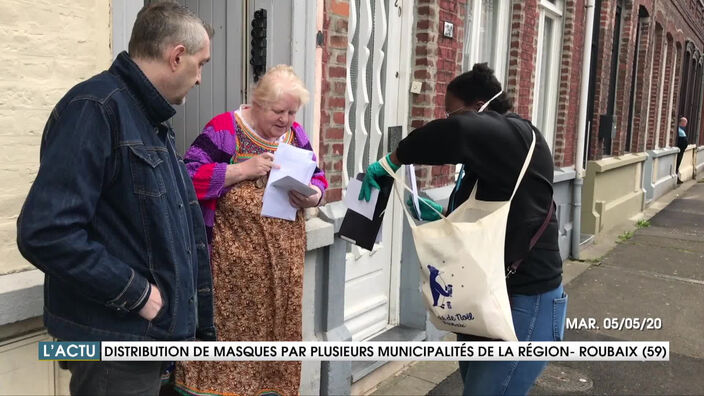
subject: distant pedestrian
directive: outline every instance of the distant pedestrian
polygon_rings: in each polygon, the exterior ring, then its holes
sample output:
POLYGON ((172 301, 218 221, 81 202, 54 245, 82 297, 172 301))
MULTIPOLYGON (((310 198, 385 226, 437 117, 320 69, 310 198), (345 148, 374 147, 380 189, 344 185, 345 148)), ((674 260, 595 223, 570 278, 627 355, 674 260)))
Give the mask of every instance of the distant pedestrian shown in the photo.
POLYGON ((677 156, 676 170, 677 178, 677 184, 683 183, 679 171, 680 165, 683 158, 684 153, 688 145, 688 141, 687 136, 685 129, 687 125, 687 118, 681 117, 679 121, 678 133, 677 142, 677 146, 680 150, 677 156))

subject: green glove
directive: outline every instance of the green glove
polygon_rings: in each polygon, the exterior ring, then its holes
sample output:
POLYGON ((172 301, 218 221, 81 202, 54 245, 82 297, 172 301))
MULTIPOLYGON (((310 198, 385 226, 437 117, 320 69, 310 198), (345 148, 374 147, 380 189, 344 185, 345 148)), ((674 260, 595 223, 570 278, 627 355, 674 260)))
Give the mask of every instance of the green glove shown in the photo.
POLYGON ((400 165, 395 165, 390 159, 390 154, 387 154, 384 158, 374 163, 370 164, 366 170, 365 177, 362 184, 358 198, 359 200, 363 199, 368 202, 371 197, 371 192, 372 188, 381 189, 376 179, 378 179, 388 174, 384 169, 380 163, 381 161, 385 161, 393 171, 397 171, 400 167, 400 165))
POLYGON ((428 198, 418 197, 420 212, 421 210, 421 218, 419 219, 417 211, 413 200, 413 196, 409 195, 406 204, 414 218, 418 219, 418 220, 433 221, 440 219, 440 215, 436 212, 442 213, 443 209, 441 205, 428 198), (431 206, 437 210, 437 212, 431 208, 431 206))

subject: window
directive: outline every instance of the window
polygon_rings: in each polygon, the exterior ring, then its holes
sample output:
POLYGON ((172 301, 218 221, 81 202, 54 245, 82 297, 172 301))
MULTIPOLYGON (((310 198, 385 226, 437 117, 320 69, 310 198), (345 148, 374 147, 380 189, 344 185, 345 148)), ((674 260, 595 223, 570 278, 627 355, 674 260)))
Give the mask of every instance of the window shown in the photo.
POLYGON ((656 43, 664 41, 664 46, 660 55, 655 54, 660 65, 659 68, 659 77, 657 99, 656 101, 657 105, 656 109, 657 113, 655 129, 654 149, 660 148, 660 142, 662 118, 663 95, 664 91, 667 59, 668 49, 668 42, 664 38, 664 33, 661 25, 656 25, 656 43), (662 61, 660 58, 662 55, 662 61))
MULTIPOLYGON (((510 46, 509 39, 510 16, 511 12, 510 0, 468 0, 467 5, 467 14, 465 20, 465 31, 462 66, 463 71, 469 71, 475 63, 481 63, 485 62, 493 69, 498 80, 505 88, 507 75, 507 60, 510 46)), ((459 177, 461 165, 457 165, 455 175, 459 177)))
MULTIPOLYGON (((671 137, 673 126, 676 128, 677 124, 677 117, 672 117, 675 95, 675 82, 678 62, 678 58, 681 52, 680 45, 678 43, 673 49, 674 60, 671 63, 671 67, 670 84, 668 102, 668 109, 666 115, 669 120, 665 134, 665 147, 669 147, 672 141, 671 137)), ((668 38, 668 42, 673 43, 674 41, 672 38, 668 38)))
POLYGON ((646 10, 643 6, 640 6, 639 11, 638 24, 636 28, 636 35, 634 53, 634 57, 632 65, 631 82, 631 87, 629 99, 629 111, 626 140, 625 145, 625 151, 629 152, 638 150, 633 148, 633 136, 635 120, 637 114, 635 110, 636 106, 636 93, 642 83, 637 77, 639 69, 638 68, 642 57, 643 59, 646 55, 647 48, 639 45, 644 28, 648 21, 648 14, 646 10))
POLYGON ((538 44, 533 115, 533 122, 543 134, 551 149, 553 148, 554 142, 558 89, 560 77, 560 63, 563 23, 562 19, 563 7, 562 0, 540 0, 540 16, 538 32, 538 44))
POLYGON ((494 70, 498 80, 505 85, 508 52, 509 46, 510 0, 474 0, 467 3, 467 9, 463 55, 463 70, 470 70, 475 63, 486 62, 494 70))

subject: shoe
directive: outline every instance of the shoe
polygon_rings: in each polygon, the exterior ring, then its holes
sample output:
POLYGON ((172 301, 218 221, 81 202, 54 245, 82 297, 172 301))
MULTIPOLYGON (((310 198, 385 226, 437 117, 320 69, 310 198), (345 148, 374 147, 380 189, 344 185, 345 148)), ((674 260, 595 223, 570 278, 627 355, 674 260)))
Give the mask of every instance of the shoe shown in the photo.
POLYGON ((683 184, 683 180, 682 182, 679 178, 677 181, 678 186, 679 184, 683 184))

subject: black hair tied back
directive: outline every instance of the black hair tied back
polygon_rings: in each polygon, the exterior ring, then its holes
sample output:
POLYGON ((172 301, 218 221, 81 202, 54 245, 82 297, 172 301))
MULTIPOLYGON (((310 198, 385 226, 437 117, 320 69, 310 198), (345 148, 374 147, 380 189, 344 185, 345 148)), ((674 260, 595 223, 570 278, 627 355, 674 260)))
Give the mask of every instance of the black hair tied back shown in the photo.
MULTIPOLYGON (((468 105, 480 100, 486 102, 502 90, 501 85, 495 76, 493 70, 489 67, 487 63, 476 63, 471 70, 456 77, 448 84, 447 91, 468 105)), ((489 104, 489 109, 502 114, 512 109, 512 102, 505 91, 489 104)))

